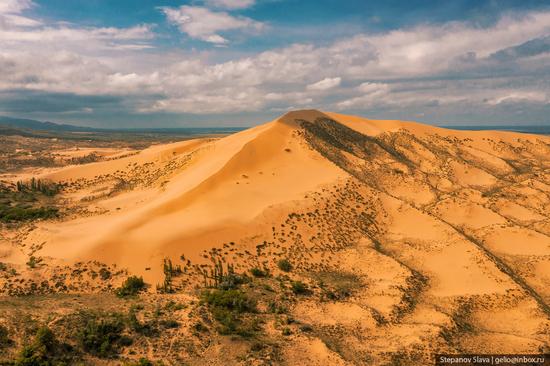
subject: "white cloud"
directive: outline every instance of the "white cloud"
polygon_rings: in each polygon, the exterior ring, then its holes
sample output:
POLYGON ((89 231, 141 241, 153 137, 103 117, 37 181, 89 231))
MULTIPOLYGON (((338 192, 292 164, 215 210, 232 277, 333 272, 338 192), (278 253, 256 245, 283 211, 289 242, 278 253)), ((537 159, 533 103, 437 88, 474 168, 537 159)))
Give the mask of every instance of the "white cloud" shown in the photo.
POLYGON ((324 78, 324 79, 312 84, 309 84, 307 87, 308 90, 312 90, 321 91, 328 90, 336 87, 340 85, 341 81, 341 77, 337 77, 333 78, 324 78))
POLYGON ((2 0, 0 3, 0 14, 8 14, 6 13, 16 14, 20 13, 24 10, 31 8, 35 5, 31 0, 2 0))
POLYGON ((532 12, 523 17, 513 16, 504 16, 494 25, 488 28, 475 27, 468 23, 453 22, 442 25, 419 26, 411 29, 396 30, 385 34, 370 36, 362 36, 362 41, 370 44, 376 49, 379 56, 376 65, 372 70, 383 72, 383 77, 402 76, 416 76, 432 74, 449 68, 455 59, 467 54, 474 55, 478 58, 484 58, 501 49, 507 48, 540 36, 550 32, 550 12, 532 12))
POLYGON ((143 112, 148 112, 165 111, 187 113, 207 114, 226 113, 227 111, 236 112, 240 112, 255 111, 264 106, 258 91, 253 88, 248 89, 230 88, 223 90, 218 90, 214 93, 191 93, 182 97, 174 97, 157 101, 151 106, 140 110, 143 112), (226 97, 231 94, 231 98, 226 97))
POLYGON ((492 105, 506 104, 517 103, 540 103, 545 104, 550 103, 550 99, 548 98, 548 94, 543 92, 538 91, 519 91, 510 91, 507 93, 502 94, 494 98, 487 100, 487 104, 492 105))
POLYGON ((38 26, 42 24, 40 21, 23 16, 20 14, 24 11, 36 5, 31 0, 0 0, 0 32, 5 29, 7 29, 10 27, 33 27, 38 26))
POLYGON ((93 43, 97 41, 113 41, 140 40, 151 39, 153 35, 149 26, 144 25, 128 28, 75 28, 63 26, 59 27, 45 27, 30 30, 16 27, 10 29, 0 30, 0 42, 4 42, 9 45, 18 42, 34 42, 38 43, 59 42, 84 42, 93 43))
MULTIPOLYGON (((549 73, 550 53, 541 53, 534 57, 521 58, 506 66, 501 75, 493 53, 550 33, 550 12, 533 12, 524 17, 504 17, 493 26, 482 29, 463 23, 423 26, 380 34, 362 34, 326 45, 298 44, 245 56, 235 53, 224 62, 214 62, 217 53, 210 51, 203 53, 194 50, 159 52, 154 50, 154 26, 142 25, 126 28, 84 27, 66 23, 41 24, 39 19, 25 17, 24 7, 15 8, 9 12, 0 13, 0 17, 19 16, 25 18, 0 24, 0 91, 19 90, 70 93, 81 95, 113 95, 136 100, 136 110, 143 112, 228 113, 268 110, 284 110, 289 107, 322 106, 326 109, 351 110, 368 110, 384 107, 396 109, 458 106, 507 107, 520 103, 547 103, 550 92, 549 73), (528 79, 523 75, 534 72, 539 76, 528 79), (461 78, 465 73, 473 73, 471 78, 461 78)), ((260 30, 263 26, 253 20, 195 6, 184 6, 179 8, 162 8, 167 17, 190 37, 216 44, 225 44, 233 32, 260 30)))
POLYGON ((356 89, 364 95, 362 95, 338 102, 336 105, 337 109, 342 110, 351 108, 358 109, 363 109, 371 107, 374 105, 383 103, 384 104, 388 103, 384 100, 390 92, 390 88, 388 84, 365 82, 360 84, 356 89))
POLYGON ((211 7, 227 9, 242 9, 250 7, 254 5, 255 4, 255 0, 205 0, 206 4, 211 7))
POLYGON ((198 39, 207 42, 218 44, 223 44, 228 43, 228 40, 218 33, 222 32, 235 30, 248 31, 257 31, 263 29, 263 24, 246 17, 240 16, 233 16, 226 12, 215 12, 205 7, 184 5, 178 8, 163 7, 161 9, 171 23, 177 25, 181 32, 185 33, 192 38, 198 39))
POLYGON ((389 88, 387 84, 376 83, 370 82, 364 82, 357 87, 357 90, 363 93, 368 94, 374 93, 382 91, 387 91, 389 88))

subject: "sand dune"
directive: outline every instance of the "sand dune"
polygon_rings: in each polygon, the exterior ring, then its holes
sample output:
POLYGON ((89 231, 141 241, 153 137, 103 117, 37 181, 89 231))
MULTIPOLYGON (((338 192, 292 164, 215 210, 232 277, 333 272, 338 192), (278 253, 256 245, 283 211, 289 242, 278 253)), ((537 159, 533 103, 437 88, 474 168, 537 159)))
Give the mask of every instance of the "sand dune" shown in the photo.
POLYGON ((287 256, 305 280, 322 271, 342 271, 356 275, 361 286, 347 302, 318 305, 314 300, 297 305, 293 311, 294 318, 320 325, 318 337, 295 336, 295 343, 284 350, 285 356, 311 364, 360 364, 366 356, 375 364, 403 359, 424 363, 434 351, 505 352, 536 352, 548 349, 550 322, 550 161, 550 137, 494 131, 456 131, 411 122, 375 120, 310 110, 291 112, 271 122, 219 139, 201 139, 152 147, 137 154, 108 161, 68 167, 46 173, 41 177, 68 184, 65 195, 72 206, 87 210, 87 215, 73 213, 60 220, 42 222, 19 239, 19 244, 45 243, 36 254, 58 263, 97 261, 118 266, 143 276, 149 284, 163 282, 162 258, 178 261, 181 255, 195 265, 209 264, 208 254, 213 250, 223 253, 225 259, 243 270, 258 262, 276 272, 276 260, 287 256), (128 184, 117 190, 112 188, 122 181, 128 184))

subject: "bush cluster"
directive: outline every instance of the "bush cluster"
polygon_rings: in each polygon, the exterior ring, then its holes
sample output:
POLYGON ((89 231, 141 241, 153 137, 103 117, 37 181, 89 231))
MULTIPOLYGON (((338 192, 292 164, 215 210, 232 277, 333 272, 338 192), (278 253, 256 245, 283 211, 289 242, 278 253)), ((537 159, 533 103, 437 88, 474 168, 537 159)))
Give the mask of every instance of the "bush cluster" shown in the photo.
POLYGON ((292 265, 288 259, 280 259, 277 264, 279 269, 285 272, 289 272, 293 269, 292 265))
POLYGON ((251 274, 255 277, 259 278, 268 277, 269 273, 267 270, 264 270, 257 267, 253 267, 255 268, 250 269, 251 274))
POLYGON ((70 347, 62 344, 58 342, 53 332, 48 327, 44 326, 37 329, 33 342, 22 348, 14 364, 16 366, 39 366, 62 365, 68 364, 70 347))
POLYGON ((84 322, 83 327, 78 334, 78 339, 81 346, 85 351, 100 357, 109 357, 117 353, 119 346, 123 346, 131 344, 131 339, 123 335, 124 327, 125 329, 123 318, 120 314, 96 314, 86 313, 81 315, 84 322))
POLYGON ((12 206, 0 205, 0 221, 5 222, 11 222, 26 221, 40 219, 46 219, 53 218, 58 216, 58 209, 51 207, 38 207, 38 208, 22 206, 12 206))
POLYGON ((242 313, 257 311, 255 302, 248 298, 245 293, 237 289, 216 289, 204 291, 202 295, 202 302, 208 304, 214 318, 218 321, 219 325, 218 331, 222 334, 235 334, 247 337, 258 329, 256 322, 241 318, 242 313))
POLYGON ((130 276, 123 283, 119 288, 114 291, 118 297, 123 297, 134 296, 146 289, 146 285, 142 277, 130 276))
POLYGON ((310 291, 307 285, 304 283, 300 281, 293 281, 291 284, 291 288, 294 294, 300 295, 304 295, 309 293, 310 291))

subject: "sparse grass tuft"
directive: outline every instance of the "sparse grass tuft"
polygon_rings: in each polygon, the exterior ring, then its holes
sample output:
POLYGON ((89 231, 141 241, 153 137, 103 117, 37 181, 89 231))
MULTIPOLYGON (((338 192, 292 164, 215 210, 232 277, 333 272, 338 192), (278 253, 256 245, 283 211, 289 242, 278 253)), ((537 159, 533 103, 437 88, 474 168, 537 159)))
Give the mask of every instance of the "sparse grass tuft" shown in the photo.
POLYGON ((343 300, 353 295, 353 294, 362 284, 361 279, 356 275, 352 273, 332 271, 318 272, 313 277, 319 282, 319 286, 323 291, 323 295, 330 300, 343 300))

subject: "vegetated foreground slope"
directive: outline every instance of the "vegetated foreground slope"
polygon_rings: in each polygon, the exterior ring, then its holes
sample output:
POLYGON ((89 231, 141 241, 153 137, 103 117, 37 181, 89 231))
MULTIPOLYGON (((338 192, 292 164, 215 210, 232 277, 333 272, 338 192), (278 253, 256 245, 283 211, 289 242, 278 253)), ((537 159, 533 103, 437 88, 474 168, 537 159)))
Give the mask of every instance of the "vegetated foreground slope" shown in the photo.
MULTIPOLYGON (((280 323, 268 321, 259 329, 277 351, 271 362, 291 364, 419 364, 431 362, 434 352, 549 352, 550 320, 550 141, 549 137, 493 131, 453 131, 410 122, 372 120, 318 111, 297 111, 266 124, 220 139, 204 139, 154 147, 120 159, 53 170, 39 177, 62 184, 66 210, 60 218, 7 229, 2 247, 4 259, 18 274, 1 279, 4 293, 99 292, 119 283, 124 273, 103 280, 92 275, 102 268, 120 268, 145 277, 147 283, 159 284, 157 291, 193 295, 196 286, 217 286, 216 273, 229 266, 236 273, 256 272, 258 278, 281 275, 281 299, 292 319, 284 338, 275 335, 280 323), (40 259, 41 266, 26 269, 29 255, 40 259), (172 263, 182 268, 172 272, 172 263)), ((203 346, 201 356, 223 363, 224 344, 219 347, 203 346)))

